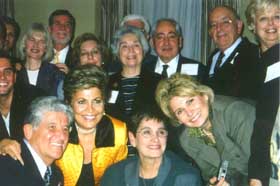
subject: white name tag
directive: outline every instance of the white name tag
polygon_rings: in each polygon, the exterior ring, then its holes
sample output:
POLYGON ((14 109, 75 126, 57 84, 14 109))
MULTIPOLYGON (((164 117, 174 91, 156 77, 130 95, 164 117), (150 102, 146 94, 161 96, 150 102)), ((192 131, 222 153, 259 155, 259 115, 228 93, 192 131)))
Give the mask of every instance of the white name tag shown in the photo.
POLYGON ((279 62, 275 63, 274 64, 269 66, 267 69, 265 80, 264 82, 266 83, 267 82, 277 78, 280 77, 280 60, 279 62))
POLYGON ((182 74, 193 75, 198 75, 198 71, 199 65, 197 64, 183 64, 181 68, 181 72, 182 74))
POLYGON ((110 103, 114 103, 112 104, 116 103, 117 98, 119 93, 119 91, 113 90, 111 91, 111 95, 108 101, 110 103))

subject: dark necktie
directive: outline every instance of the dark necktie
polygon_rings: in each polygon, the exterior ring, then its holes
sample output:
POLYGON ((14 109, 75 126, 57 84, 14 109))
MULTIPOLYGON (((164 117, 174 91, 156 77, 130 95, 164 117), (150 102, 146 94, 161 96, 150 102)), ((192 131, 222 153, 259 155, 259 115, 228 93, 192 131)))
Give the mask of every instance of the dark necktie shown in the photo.
POLYGON ((47 169, 45 173, 44 178, 45 186, 50 186, 51 172, 51 168, 49 167, 47 167, 47 169))
POLYGON ((170 66, 167 65, 163 65, 162 68, 163 66, 162 74, 163 78, 167 78, 168 76, 167 72, 167 68, 170 66))
POLYGON ((219 67, 220 69, 220 66, 222 62, 223 57, 225 56, 223 52, 220 52, 220 53, 216 62, 215 68, 214 71, 215 73, 219 67))

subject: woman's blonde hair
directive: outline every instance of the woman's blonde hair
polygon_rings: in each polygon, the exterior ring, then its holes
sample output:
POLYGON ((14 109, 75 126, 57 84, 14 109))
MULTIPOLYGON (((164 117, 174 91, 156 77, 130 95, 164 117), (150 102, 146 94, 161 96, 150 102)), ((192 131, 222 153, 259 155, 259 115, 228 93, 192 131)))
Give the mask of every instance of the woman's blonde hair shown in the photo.
POLYGON ((164 113, 170 118, 175 121, 177 121, 177 119, 170 107, 170 101, 173 97, 177 96, 182 97, 186 96, 191 97, 199 95, 204 95, 208 96, 209 105, 213 104, 214 98, 214 94, 212 89, 207 86, 201 84, 190 77, 190 76, 182 74, 176 73, 172 75, 171 74, 170 78, 164 79, 160 81, 157 87, 156 92, 156 100, 158 104, 164 113))
POLYGON ((249 30, 254 31, 255 27, 255 20, 257 12, 262 11, 264 11, 270 8, 275 7, 280 8, 280 0, 251 0, 248 6, 247 7, 245 14, 246 16, 248 27, 249 30))
POLYGON ((42 57, 42 61, 51 61, 53 57, 53 47, 52 40, 48 31, 42 23, 39 23, 35 22, 31 24, 27 31, 23 36, 21 41, 19 45, 19 51, 21 59, 24 60, 26 59, 26 42, 28 38, 32 36, 32 34, 38 32, 43 34, 45 41, 46 46, 46 51, 44 55, 42 57))

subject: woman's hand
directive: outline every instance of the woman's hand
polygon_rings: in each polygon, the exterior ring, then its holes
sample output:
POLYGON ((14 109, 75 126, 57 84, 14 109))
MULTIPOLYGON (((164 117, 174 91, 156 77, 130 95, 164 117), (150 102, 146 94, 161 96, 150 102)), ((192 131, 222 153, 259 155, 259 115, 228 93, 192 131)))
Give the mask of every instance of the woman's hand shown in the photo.
POLYGON ((8 139, 4 139, 0 141, 0 154, 3 155, 7 155, 7 154, 13 158, 14 159, 20 161, 21 164, 24 165, 24 163, 21 156, 21 148, 19 143, 15 140, 8 139))
POLYGON ((212 177, 209 181, 209 185, 212 186, 230 186, 230 184, 226 182, 224 177, 222 178, 218 181, 217 177, 212 177))

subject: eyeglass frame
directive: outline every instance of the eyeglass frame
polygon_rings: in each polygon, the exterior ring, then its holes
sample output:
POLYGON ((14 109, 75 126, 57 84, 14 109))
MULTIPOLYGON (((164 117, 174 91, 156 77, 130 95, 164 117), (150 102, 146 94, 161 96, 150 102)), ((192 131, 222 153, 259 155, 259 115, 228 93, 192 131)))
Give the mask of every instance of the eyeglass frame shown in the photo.
POLYGON ((225 28, 231 25, 232 23, 233 25, 233 20, 229 18, 225 18, 220 21, 214 22, 213 22, 209 24, 209 30, 216 30, 218 26, 225 28))
POLYGON ((161 138, 166 138, 168 135, 168 131, 164 128, 160 128, 154 133, 152 129, 148 127, 145 127, 141 129, 135 132, 138 133, 143 137, 147 139, 150 139, 156 136, 156 137, 161 138), (146 131, 148 131, 151 133, 147 134, 143 133, 146 131), (159 132, 163 132, 163 131, 166 133, 162 134, 159 132))

